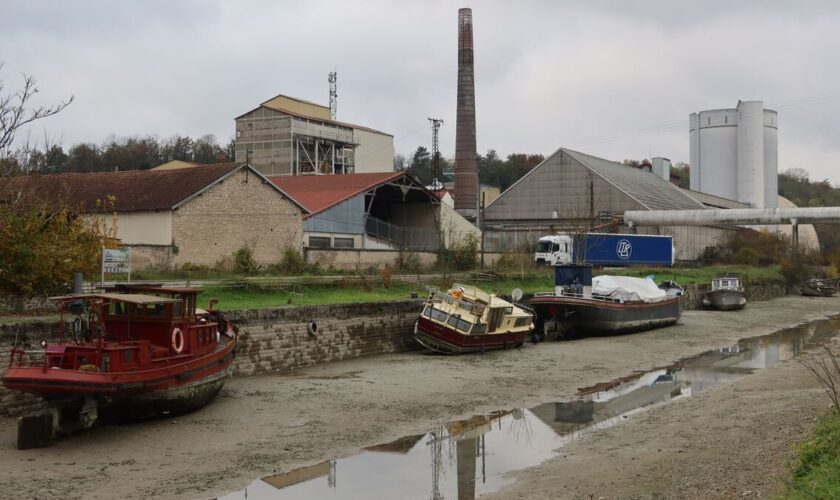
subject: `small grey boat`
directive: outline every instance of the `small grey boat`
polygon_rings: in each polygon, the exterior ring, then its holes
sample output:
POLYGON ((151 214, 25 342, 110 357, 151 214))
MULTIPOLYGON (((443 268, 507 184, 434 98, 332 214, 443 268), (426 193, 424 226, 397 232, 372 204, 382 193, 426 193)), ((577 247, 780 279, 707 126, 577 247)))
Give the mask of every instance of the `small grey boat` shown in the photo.
POLYGON ((710 290, 705 293, 703 300, 703 306, 707 308, 722 310, 734 310, 741 309, 746 305, 747 301, 744 288, 739 277, 732 275, 727 275, 715 278, 712 282, 710 290))

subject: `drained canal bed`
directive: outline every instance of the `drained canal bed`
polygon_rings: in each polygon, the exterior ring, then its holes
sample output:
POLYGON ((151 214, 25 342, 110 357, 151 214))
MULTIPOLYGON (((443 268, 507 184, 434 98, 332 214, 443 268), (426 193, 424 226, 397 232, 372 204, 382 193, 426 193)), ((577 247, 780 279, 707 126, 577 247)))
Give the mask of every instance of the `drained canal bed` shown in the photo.
POLYGON ((545 403, 529 409, 514 409, 447 423, 427 433, 404 437, 392 442, 368 447, 351 457, 328 461, 256 480, 244 490, 222 497, 228 499, 253 498, 471 498, 497 490, 514 479, 504 476, 510 472, 534 466, 556 455, 566 443, 576 440, 593 430, 611 427, 636 414, 670 402, 698 394, 718 384, 736 379, 794 357, 840 332, 840 319, 832 318, 812 322, 764 336, 745 339, 732 346, 709 351, 663 368, 635 374, 620 380, 581 389, 576 398, 570 401, 545 403))

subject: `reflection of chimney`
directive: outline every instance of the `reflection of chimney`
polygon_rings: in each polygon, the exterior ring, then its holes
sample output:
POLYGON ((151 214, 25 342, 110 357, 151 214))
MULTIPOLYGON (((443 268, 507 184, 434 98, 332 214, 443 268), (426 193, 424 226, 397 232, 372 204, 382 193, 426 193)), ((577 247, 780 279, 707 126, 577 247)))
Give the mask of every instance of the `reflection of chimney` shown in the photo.
POLYGON ((476 137, 473 40, 472 13, 470 8, 461 8, 458 14, 458 68, 456 130, 455 176, 454 182, 455 190, 455 209, 466 217, 474 220, 477 216, 478 202, 478 178, 476 137))

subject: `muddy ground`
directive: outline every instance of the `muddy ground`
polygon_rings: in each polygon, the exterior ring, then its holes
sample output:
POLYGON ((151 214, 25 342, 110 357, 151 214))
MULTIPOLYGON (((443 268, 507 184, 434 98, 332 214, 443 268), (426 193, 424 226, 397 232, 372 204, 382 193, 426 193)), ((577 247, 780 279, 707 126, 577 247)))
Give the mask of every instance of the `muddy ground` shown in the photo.
MULTIPOLYGON (((687 312, 678 326, 633 335, 524 346, 521 350, 455 357, 410 353, 374 357, 311 368, 288 375, 262 376, 230 380, 218 399, 202 411, 172 419, 122 426, 109 426, 68 438, 47 449, 19 451, 14 448, 16 428, 12 420, 0 421, 0 491, 4 497, 69 498, 162 497, 208 498, 244 488, 257 477, 356 453, 360 448, 423 432, 445 421, 512 408, 571 398, 577 389, 669 363, 712 348, 729 345, 739 338, 770 333, 779 329, 840 312, 840 298, 819 299, 793 296, 750 304, 743 312, 687 312)), ((499 498, 699 497, 771 496, 782 491, 785 466, 794 442, 805 437, 828 402, 800 363, 792 360, 693 397, 640 415, 615 428, 598 431, 563 448, 562 453, 537 467, 514 474, 517 482, 494 495, 499 498)))

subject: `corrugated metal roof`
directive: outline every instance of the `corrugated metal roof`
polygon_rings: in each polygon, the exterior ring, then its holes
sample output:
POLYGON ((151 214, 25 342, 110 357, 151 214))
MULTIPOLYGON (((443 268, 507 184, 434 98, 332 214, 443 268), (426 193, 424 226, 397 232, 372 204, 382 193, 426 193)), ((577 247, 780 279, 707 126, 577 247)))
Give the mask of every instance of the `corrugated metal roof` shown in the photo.
POLYGON ((562 151, 649 209, 656 210, 702 209, 706 207, 702 203, 682 192, 679 188, 651 173, 622 164, 564 148, 560 148, 562 151))
POLYGON ((313 215, 329 208, 358 194, 369 190, 377 186, 404 176, 405 172, 385 172, 377 173, 338 174, 295 176, 277 176, 269 177, 270 181, 294 199, 313 215))
POLYGON ((115 172, 51 174, 22 176, 12 179, 13 189, 20 191, 24 201, 52 203, 62 202, 72 208, 94 213, 99 212, 127 212, 171 209, 244 165, 240 163, 223 163, 193 167, 186 169, 158 170, 135 170, 115 172), (114 206, 100 204, 113 196, 114 206))
POLYGON ((688 189, 680 188, 684 193, 701 203, 707 206, 712 207, 730 209, 751 208, 751 205, 737 201, 717 196, 688 189))

